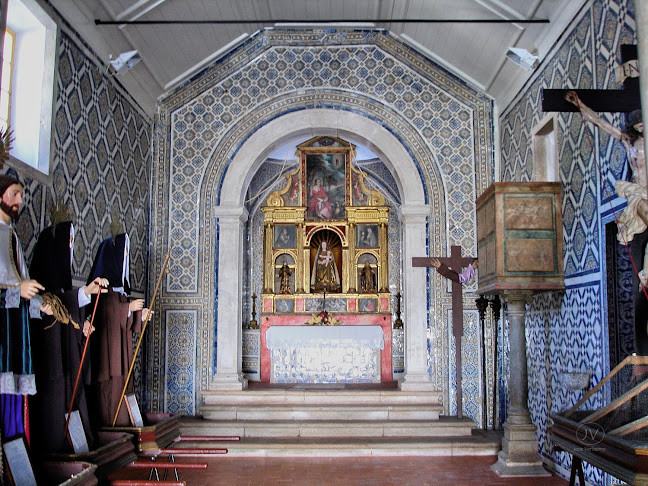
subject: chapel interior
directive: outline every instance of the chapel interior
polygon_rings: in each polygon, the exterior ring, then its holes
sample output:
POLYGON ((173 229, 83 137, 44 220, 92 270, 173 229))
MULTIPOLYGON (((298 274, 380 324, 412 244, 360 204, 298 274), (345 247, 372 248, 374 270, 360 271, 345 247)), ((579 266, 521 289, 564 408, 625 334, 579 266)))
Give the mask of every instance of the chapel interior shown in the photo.
POLYGON ((2 415, 9 405, 23 428, 0 424, 0 484, 150 484, 175 477, 175 484, 395 484, 574 484, 603 485, 648 483, 648 360, 648 184, 641 112, 648 104, 648 4, 639 0, 326 0, 0 0, 3 41, 0 91, 0 186, 22 190, 19 219, 0 206, 2 250, 0 268, 0 332, 22 323, 21 341, 7 330, 0 343, 2 415), (27 317, 30 300, 20 293, 21 318, 10 309, 12 291, 27 279, 45 280, 41 313, 27 317), (18 375, 35 378, 35 390, 18 391, 18 375), (60 241, 69 266, 52 255, 60 241), (29 370, 13 369, 13 352, 29 370), (175 462, 166 472, 152 463, 175 462))

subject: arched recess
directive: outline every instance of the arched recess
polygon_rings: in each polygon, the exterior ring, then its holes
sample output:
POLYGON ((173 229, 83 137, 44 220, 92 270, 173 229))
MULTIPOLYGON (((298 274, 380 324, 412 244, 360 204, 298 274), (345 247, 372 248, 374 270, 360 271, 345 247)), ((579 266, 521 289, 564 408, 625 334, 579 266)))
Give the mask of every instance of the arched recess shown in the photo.
MULTIPOLYGON (((211 377, 209 388, 213 390, 244 389, 247 385, 241 371, 241 361, 243 278, 243 236, 247 213, 244 204, 246 191, 256 171, 264 160, 278 147, 294 139, 305 136, 330 135, 364 144, 377 154, 392 172, 397 183, 402 203, 398 211, 402 229, 403 297, 405 329, 405 371, 400 384, 401 389, 433 390, 427 368, 427 305, 420 305, 427 302, 425 268, 411 268, 411 257, 427 255, 428 218, 430 214, 427 192, 437 197, 445 192, 436 164, 428 180, 435 186, 426 188, 422 172, 413 158, 416 151, 410 149, 380 122, 357 113, 329 108, 318 108, 290 112, 272 119, 252 133, 238 148, 229 162, 220 185, 206 173, 205 182, 208 187, 219 186, 218 206, 214 206, 212 215, 205 214, 205 218, 216 217, 218 224, 218 253, 217 282, 227 282, 227 286, 219 287, 214 298, 218 330, 216 356, 216 373, 211 377)), ((435 159, 423 142, 417 145, 417 157, 435 159)), ((206 246, 213 243, 205 241, 206 246)))

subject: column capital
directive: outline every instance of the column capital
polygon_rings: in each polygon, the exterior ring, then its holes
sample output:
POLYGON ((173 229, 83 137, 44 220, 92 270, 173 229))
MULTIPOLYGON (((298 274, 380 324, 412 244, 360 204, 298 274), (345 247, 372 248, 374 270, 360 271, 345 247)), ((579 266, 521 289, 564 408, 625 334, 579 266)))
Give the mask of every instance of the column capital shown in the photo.
POLYGON ((522 289, 516 289, 514 290, 506 290, 502 291, 501 295, 504 302, 509 303, 523 301, 526 303, 531 303, 533 299, 534 291, 530 290, 522 289))
POLYGON ((228 206, 215 206, 213 209, 213 213, 215 217, 224 222, 236 222, 245 223, 248 219, 249 214, 247 209, 243 206, 228 206))
POLYGON ((429 205, 419 204, 421 205, 415 204, 417 205, 401 205, 398 209, 398 216, 400 221, 406 223, 424 223, 427 221, 427 217, 430 216, 430 210, 431 210, 429 205))

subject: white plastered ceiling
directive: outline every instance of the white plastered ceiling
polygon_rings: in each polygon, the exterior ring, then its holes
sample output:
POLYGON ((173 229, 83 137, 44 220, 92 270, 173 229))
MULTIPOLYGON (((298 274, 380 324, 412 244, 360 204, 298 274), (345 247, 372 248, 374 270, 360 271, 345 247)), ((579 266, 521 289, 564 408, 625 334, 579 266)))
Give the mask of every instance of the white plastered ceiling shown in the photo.
POLYGON ((538 54, 540 62, 586 0, 92 0, 50 0, 52 4, 83 37, 90 46, 108 65, 110 56, 133 50, 138 50, 143 60, 120 77, 122 83, 149 114, 153 114, 157 98, 259 30, 269 27, 305 27, 294 22, 306 20, 317 27, 339 27, 343 25, 385 29, 405 43, 417 49, 459 77, 492 97, 498 109, 503 110, 531 73, 506 58, 508 47, 519 47, 538 54), (144 24, 125 23, 105 24, 106 21, 131 22, 168 22, 144 24), (440 22, 440 20, 469 20, 473 22, 440 22), (529 20, 549 20, 541 23, 524 23, 529 20), (499 23, 476 22, 481 20, 495 20, 499 23))

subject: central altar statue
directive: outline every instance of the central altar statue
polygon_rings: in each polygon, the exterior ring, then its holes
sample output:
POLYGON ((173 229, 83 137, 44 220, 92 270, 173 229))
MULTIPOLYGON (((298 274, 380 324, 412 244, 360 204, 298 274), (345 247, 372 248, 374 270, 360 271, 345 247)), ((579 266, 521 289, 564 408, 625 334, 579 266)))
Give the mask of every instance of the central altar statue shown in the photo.
POLYGON ((332 251, 328 246, 327 241, 323 240, 318 247, 316 254, 315 261, 313 265, 311 280, 311 289, 316 291, 321 290, 329 292, 337 292, 340 288, 340 281, 338 269, 332 251))

